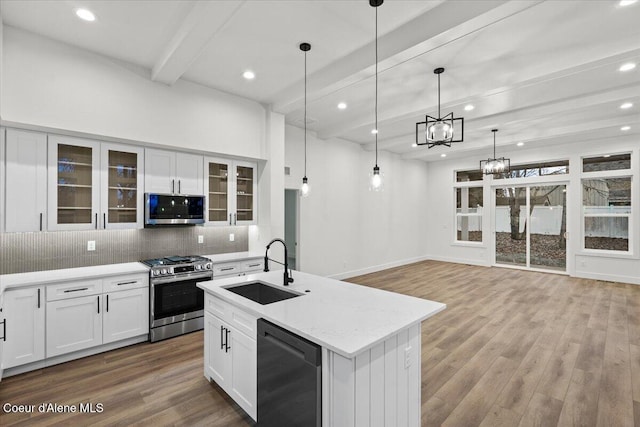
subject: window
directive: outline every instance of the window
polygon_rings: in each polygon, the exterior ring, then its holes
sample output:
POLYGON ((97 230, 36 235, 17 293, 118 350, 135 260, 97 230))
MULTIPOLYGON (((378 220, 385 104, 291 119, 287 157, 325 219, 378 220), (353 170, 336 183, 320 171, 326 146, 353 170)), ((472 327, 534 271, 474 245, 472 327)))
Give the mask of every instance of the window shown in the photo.
POLYGON ((582 179, 582 189, 584 224, 584 249, 618 251, 629 252, 629 232, 631 217, 631 177, 621 177, 611 178, 604 177, 602 178, 582 179))
POLYGON ((542 162, 513 166, 512 164, 510 173, 498 174, 493 175, 496 178, 513 178, 536 177, 554 175, 569 174, 569 160, 561 160, 559 161, 542 162))
POLYGON ((473 169, 475 170, 456 171, 456 182, 483 181, 483 172, 477 169, 473 169))
POLYGON ((482 228, 483 206, 483 187, 461 187, 455 188, 456 196, 456 241, 463 242, 482 242, 482 228))
POLYGON ((626 154, 614 155, 607 155, 583 159, 583 172, 591 172, 629 169, 631 169, 631 153, 626 154))

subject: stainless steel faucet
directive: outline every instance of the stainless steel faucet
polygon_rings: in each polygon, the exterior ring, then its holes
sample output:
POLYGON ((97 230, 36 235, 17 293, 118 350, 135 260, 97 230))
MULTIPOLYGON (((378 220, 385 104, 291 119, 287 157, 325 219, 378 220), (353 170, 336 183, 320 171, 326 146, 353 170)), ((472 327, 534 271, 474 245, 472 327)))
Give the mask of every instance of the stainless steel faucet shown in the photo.
POLYGON ((283 285, 286 286, 295 281, 294 280, 288 268, 288 253, 286 244, 283 239, 278 238, 274 238, 266 247, 264 262, 264 272, 269 272, 269 260, 284 265, 284 270, 283 285), (279 262, 268 258, 268 252, 271 246, 275 242, 280 242, 284 247, 284 263, 279 262))

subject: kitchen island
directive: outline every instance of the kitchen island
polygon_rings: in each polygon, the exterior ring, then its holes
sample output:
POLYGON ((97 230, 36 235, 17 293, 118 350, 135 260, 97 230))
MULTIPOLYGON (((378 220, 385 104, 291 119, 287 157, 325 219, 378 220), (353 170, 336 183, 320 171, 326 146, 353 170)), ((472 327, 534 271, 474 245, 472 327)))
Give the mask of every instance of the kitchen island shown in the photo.
POLYGON ((198 283, 205 292, 205 377, 218 383, 252 418, 257 419, 256 376, 257 347, 256 342, 257 319, 264 319, 322 347, 322 426, 364 426, 374 425, 421 426, 421 322, 446 308, 445 304, 294 271, 294 282, 284 288, 282 270, 198 283), (300 296, 269 304, 263 305, 232 292, 228 288, 257 281, 295 293, 300 296))

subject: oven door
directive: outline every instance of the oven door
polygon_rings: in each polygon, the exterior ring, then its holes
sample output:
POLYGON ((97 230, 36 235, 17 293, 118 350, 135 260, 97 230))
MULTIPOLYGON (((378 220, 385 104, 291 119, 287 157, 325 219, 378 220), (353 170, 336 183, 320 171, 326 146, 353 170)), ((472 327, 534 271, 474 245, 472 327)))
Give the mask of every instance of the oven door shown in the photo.
POLYGON ((201 281, 211 280, 211 276, 206 278, 192 278, 174 281, 168 281, 164 283, 156 283, 152 282, 150 289, 150 327, 152 328, 194 318, 201 317, 204 315, 204 291, 195 285, 201 281))

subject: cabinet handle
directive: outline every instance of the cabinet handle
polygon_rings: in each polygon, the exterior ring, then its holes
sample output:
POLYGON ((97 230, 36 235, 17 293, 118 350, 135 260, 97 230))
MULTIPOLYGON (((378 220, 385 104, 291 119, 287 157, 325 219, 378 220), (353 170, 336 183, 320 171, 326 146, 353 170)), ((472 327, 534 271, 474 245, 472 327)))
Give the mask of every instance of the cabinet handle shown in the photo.
POLYGON ((106 229, 106 213, 103 213, 103 229, 106 229))
POLYGON ((95 228, 97 231, 98 227, 98 215, 99 214, 95 213, 95 228))
POLYGON ((80 288, 64 290, 64 293, 69 293, 73 292, 84 291, 88 290, 88 287, 83 287, 85 288, 80 288))
POLYGON ((178 180, 178 193, 181 194, 181 180, 178 180))
POLYGON ((42 231, 43 229, 43 213, 40 213, 39 216, 39 230, 42 231))
POLYGON ((232 214, 234 215, 234 225, 237 225, 237 213, 232 214))
POLYGON ((97 312, 99 315, 100 311, 100 296, 97 296, 97 312))
POLYGON ((223 349, 225 345, 224 344, 224 337, 223 339, 224 333, 224 328, 221 324, 220 331, 220 335, 221 349, 223 349))
POLYGON ((261 265, 262 264, 259 263, 255 264, 250 264, 249 267, 257 267, 261 265))
POLYGON ((224 268, 221 268, 220 271, 227 271, 232 270, 236 267, 228 267, 224 268))
POLYGON ((41 305, 41 289, 38 289, 37 292, 37 308, 39 309, 41 305))
POLYGON ((6 329, 7 319, 5 319, 2 321, 3 327, 3 336, 2 338, 5 343, 6 341, 6 329))
POLYGON ((172 179, 172 194, 175 193, 175 181, 176 180, 172 179))
POLYGON ((110 311, 109 310, 109 296, 107 293, 106 298, 106 312, 110 311))
POLYGON ((230 212, 229 217, 229 225, 232 225, 232 215, 230 212))
POLYGON ((119 286, 133 284, 137 283, 137 281, 133 280, 135 281, 122 282, 117 284, 117 286, 119 286))
POLYGON ((228 336, 230 332, 230 330, 228 329, 226 329, 225 334, 225 353, 232 348, 228 345, 228 336))

